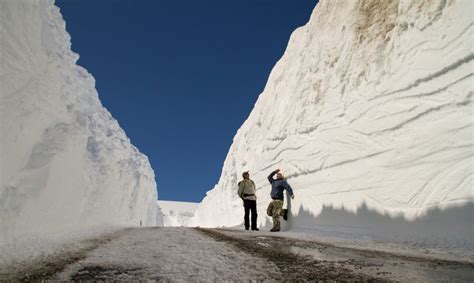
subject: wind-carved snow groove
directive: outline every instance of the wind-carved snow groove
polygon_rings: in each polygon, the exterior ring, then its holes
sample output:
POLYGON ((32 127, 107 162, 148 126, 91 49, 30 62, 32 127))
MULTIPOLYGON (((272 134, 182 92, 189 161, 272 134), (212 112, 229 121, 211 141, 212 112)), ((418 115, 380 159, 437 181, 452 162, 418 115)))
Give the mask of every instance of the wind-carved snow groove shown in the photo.
POLYGON ((270 138, 268 138, 268 140, 273 141, 282 141, 286 139, 287 137, 287 135, 285 134, 281 136, 277 136, 270 138))
POLYGON ((376 100, 377 99, 390 95, 397 93, 403 92, 416 87, 421 84, 432 80, 441 76, 456 69, 457 68, 462 65, 468 63, 474 59, 474 54, 471 54, 457 61, 450 65, 443 68, 439 71, 425 77, 417 80, 411 84, 401 89, 400 89, 386 93, 384 93, 368 99, 368 101, 376 100))
MULTIPOLYGON (((463 81, 473 76, 474 76, 474 72, 469 74, 455 81, 450 83, 443 87, 430 92, 413 95, 406 96, 396 97, 388 101, 381 102, 376 104, 372 105, 363 111, 358 115, 349 121, 349 123, 352 123, 357 120, 364 116, 373 109, 380 106, 388 103, 392 101, 408 99, 413 98, 417 98, 431 96, 447 90, 453 86, 454 86, 463 81)), ((406 112, 410 112, 418 107, 419 106, 417 106, 412 107, 412 108, 388 115, 387 115, 377 118, 377 120, 382 118, 385 117, 390 117, 395 115, 398 114, 406 112)))
POLYGON ((425 41, 420 42, 416 44, 406 51, 402 53, 403 57, 407 57, 412 51, 420 51, 419 47, 423 45, 424 45, 430 41, 425 40, 425 41))
POLYGON ((302 146, 292 147, 286 148, 281 150, 275 155, 274 159, 278 158, 283 152, 290 151, 295 151, 300 149, 305 145, 300 145, 302 146))
MULTIPOLYGON (((414 195, 408 200, 408 204, 413 205, 419 206, 421 202, 425 199, 420 197, 426 192, 426 191, 430 184, 432 184, 434 178, 442 172, 446 170, 448 170, 453 167, 452 163, 457 164, 460 160, 450 160, 447 167, 440 169, 437 171, 432 172, 431 177, 426 180, 423 184, 420 189, 418 189, 414 195)), ((470 154, 470 155, 466 157, 467 158, 472 158, 474 154, 470 154)), ((452 190, 456 190, 455 186, 452 190)), ((457 184, 459 185, 463 183, 462 182, 457 184)), ((443 161, 444 164, 447 161, 443 161)), ((463 158, 462 160, 466 159, 464 158, 463 158)))
POLYGON ((386 153, 390 151, 391 150, 386 150, 364 156, 352 159, 346 160, 326 166, 322 166, 318 169, 308 170, 300 173, 296 173, 290 174, 286 177, 289 179, 297 177, 301 175, 304 175, 313 174, 317 172, 348 164, 356 162, 367 159, 386 153))
POLYGON ((411 107, 408 109, 407 109, 393 113, 386 115, 385 115, 375 118, 375 120, 381 120, 398 115, 406 113, 412 112, 419 107, 417 106, 419 105, 414 105, 416 106, 411 107))
POLYGON ((317 125, 310 127, 307 128, 303 130, 298 132, 298 134, 309 134, 317 130, 321 124, 317 124, 317 125))
POLYGON ((414 98, 417 98, 422 97, 431 96, 435 94, 439 93, 446 90, 455 85, 473 76, 474 76, 474 73, 471 73, 455 81, 450 83, 443 87, 430 92, 413 95, 407 96, 397 97, 393 99, 398 100, 414 98))
POLYGON ((448 147, 448 146, 442 148, 416 157, 405 161, 404 160, 403 164, 393 164, 389 167, 394 168, 409 168, 422 163, 424 162, 422 161, 428 157, 432 157, 438 154, 439 153, 443 153, 447 151, 463 149, 468 149, 470 148, 474 145, 472 144, 473 143, 465 145, 453 146, 448 147))
POLYGON ((472 176, 471 174, 466 174, 466 176, 465 176, 455 185, 452 187, 454 188, 453 191, 460 187, 462 186, 460 185, 463 185, 466 181, 467 180, 473 177, 472 176))
POLYGON ((422 49, 422 51, 439 51, 445 49, 455 42, 459 39, 461 39, 463 35, 469 31, 469 30, 474 24, 474 23, 472 23, 468 25, 464 30, 451 40, 449 42, 442 46, 437 48, 430 48, 422 49))
POLYGON ((456 106, 463 107, 461 106, 465 106, 471 103, 472 103, 472 98, 474 94, 474 92, 470 91, 472 92, 469 92, 469 93, 464 101, 458 102, 457 101, 456 106))
POLYGON ((453 134, 465 129, 469 128, 474 126, 474 124, 470 124, 468 125, 452 129, 448 131, 448 133, 453 134))
MULTIPOLYGON (((449 159, 447 160, 443 159, 443 164, 445 164, 458 163, 458 162, 470 159, 474 156, 474 153, 467 154, 466 152, 465 155, 463 150, 463 155, 458 157, 449 159)), ((441 162, 435 161, 420 161, 418 162, 414 162, 413 165, 414 166, 430 164, 436 164, 441 162)), ((467 149, 472 148, 472 145, 468 147, 461 147, 450 149, 446 149, 446 152, 453 151, 457 151, 464 148, 467 149)), ((406 168, 409 168, 407 165, 406 168)), ((444 153, 442 152, 441 152, 439 153, 444 153)))
MULTIPOLYGON (((337 129, 344 128, 345 126, 346 125, 342 125, 333 127, 325 128, 324 128, 319 131, 319 133, 321 133, 332 130, 337 129)), ((330 123, 325 123, 328 124, 330 123)))
POLYGON ((344 193, 353 192, 357 192, 373 190, 377 189, 377 187, 368 187, 364 188, 359 188, 348 190, 342 190, 331 192, 323 193, 317 195, 319 196, 328 195, 332 195, 344 193))
POLYGON ((445 104, 435 107, 430 108, 426 110, 407 120, 406 120, 399 124, 392 127, 381 130, 375 131, 370 133, 366 133, 366 134, 371 135, 398 130, 405 126, 406 125, 425 116, 434 112, 440 111, 449 108, 454 108, 468 105, 473 101, 469 99, 472 95, 472 93, 470 93, 467 98, 469 98, 466 100, 461 102, 455 103, 449 103, 445 104))
MULTIPOLYGON (((408 201, 407 203, 411 205, 418 204, 420 196, 423 195, 423 194, 426 189, 430 184, 431 183, 433 178, 429 178, 428 181, 424 182, 423 184, 408 201)), ((438 172, 435 172, 430 176, 434 177, 438 172)))
POLYGON ((260 169, 262 171, 267 170, 273 167, 283 161, 281 158, 280 160, 272 163, 271 164, 264 167, 260 169))
POLYGON ((275 150, 277 148, 285 141, 286 137, 285 135, 285 138, 279 139, 267 139, 273 141, 278 141, 276 145, 272 146, 269 146, 265 147, 265 151, 275 150))

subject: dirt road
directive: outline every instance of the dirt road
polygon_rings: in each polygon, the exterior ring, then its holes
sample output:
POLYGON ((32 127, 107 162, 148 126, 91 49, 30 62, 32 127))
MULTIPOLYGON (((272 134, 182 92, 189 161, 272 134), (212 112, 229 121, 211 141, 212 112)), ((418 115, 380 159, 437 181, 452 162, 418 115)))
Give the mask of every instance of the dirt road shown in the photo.
POLYGON ((429 281, 474 282, 474 264, 470 263, 411 257, 378 252, 337 247, 327 243, 278 237, 268 232, 254 232, 218 229, 168 228, 137 228, 123 230, 86 241, 76 249, 48 256, 2 270, 0 281, 23 280, 130 280, 134 279, 178 282, 201 281, 249 280, 266 281, 336 280, 361 281, 399 281, 422 282, 429 281))

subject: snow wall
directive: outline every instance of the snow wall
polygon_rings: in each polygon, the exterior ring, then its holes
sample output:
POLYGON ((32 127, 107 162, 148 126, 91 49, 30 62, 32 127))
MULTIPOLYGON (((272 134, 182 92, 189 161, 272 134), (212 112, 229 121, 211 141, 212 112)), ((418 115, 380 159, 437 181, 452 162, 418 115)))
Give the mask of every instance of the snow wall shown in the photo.
POLYGON ((395 238, 407 236, 426 242, 428 236, 439 243, 467 246, 473 249, 473 163, 473 112, 472 99, 474 87, 473 72, 473 0, 391 1, 368 0, 352 1, 321 0, 314 10, 308 23, 293 32, 284 55, 276 64, 250 115, 238 131, 227 155, 219 182, 206 196, 195 213, 195 225, 212 227, 241 225, 243 221, 242 203, 235 193, 243 170, 249 170, 257 186, 259 225, 269 227, 271 219, 265 213, 269 199, 270 186, 266 178, 273 169, 281 168, 297 197, 289 203, 292 219, 286 229, 294 230, 301 229, 338 232, 349 231, 363 235, 395 238))
POLYGON ((163 226, 176 227, 187 227, 192 226, 193 222, 194 213, 197 208, 199 204, 191 202, 185 202, 169 201, 159 200, 157 203, 162 215, 163 221, 163 226))
POLYGON ((65 29, 65 23, 58 9, 51 0, 0 0, 1 57, 0 74, 1 143, 0 158, 0 254, 6 255, 5 249, 12 248, 16 254, 28 240, 54 239, 57 235, 73 231, 84 231, 87 227, 127 225, 156 225, 158 211, 156 202, 157 194, 153 171, 146 157, 135 148, 117 122, 99 101, 94 79, 86 70, 76 64, 79 56, 71 51, 70 37, 65 29))

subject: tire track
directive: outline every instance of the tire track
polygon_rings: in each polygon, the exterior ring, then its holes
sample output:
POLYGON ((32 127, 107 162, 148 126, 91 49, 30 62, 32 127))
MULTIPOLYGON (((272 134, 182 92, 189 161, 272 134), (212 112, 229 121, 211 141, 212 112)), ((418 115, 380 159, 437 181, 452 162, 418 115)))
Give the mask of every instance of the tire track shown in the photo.
POLYGON ((249 254, 262 258, 267 261, 273 262, 281 271, 282 277, 277 279, 285 282, 290 281, 315 281, 326 280, 369 282, 389 282, 388 280, 354 272, 349 269, 339 265, 335 262, 331 262, 322 260, 315 260, 308 256, 297 255, 283 249, 283 246, 291 245, 291 240, 282 238, 265 237, 274 239, 274 243, 279 243, 274 246, 259 242, 258 238, 235 238, 224 234, 212 229, 195 228, 200 232, 218 241, 227 243, 249 254))
POLYGON ((5 267, 6 273, 0 273, 0 282, 16 282, 20 281, 24 282, 39 281, 39 282, 44 281, 51 280, 55 274, 59 273, 69 265, 84 259, 90 252, 107 243, 119 237, 131 229, 129 228, 105 234, 98 237, 82 241, 77 249, 70 250, 59 252, 33 259, 26 264, 17 264, 5 267))
POLYGON ((416 256, 370 249, 360 249, 356 247, 343 247, 334 243, 292 238, 279 233, 275 234, 263 232, 251 233, 239 230, 227 229, 197 229, 203 233, 219 241, 225 242, 245 252, 274 263, 279 268, 282 275, 281 281, 300 281, 387 282, 397 281, 402 282, 474 282, 474 263, 470 261, 461 261, 449 260, 433 257, 427 257, 423 254, 416 256))

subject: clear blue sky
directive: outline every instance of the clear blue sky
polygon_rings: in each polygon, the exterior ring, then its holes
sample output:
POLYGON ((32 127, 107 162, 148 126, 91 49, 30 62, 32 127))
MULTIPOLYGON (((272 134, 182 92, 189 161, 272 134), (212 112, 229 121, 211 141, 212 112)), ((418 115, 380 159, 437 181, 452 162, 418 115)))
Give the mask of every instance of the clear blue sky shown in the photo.
POLYGON ((72 39, 72 49, 81 55, 78 64, 85 67, 96 79, 96 86, 102 103, 118 121, 136 147, 148 156, 155 173, 158 187, 159 199, 199 202, 217 182, 220 176, 223 163, 235 133, 248 116, 265 84, 271 69, 284 52, 291 33, 295 28, 306 24, 317 0, 245 0, 233 1, 211 0, 191 1, 147 0, 57 0, 72 39))

